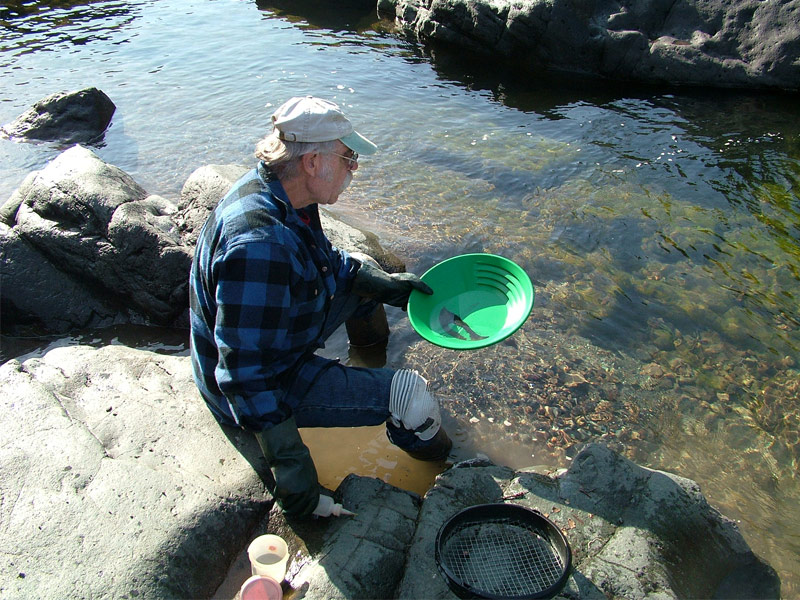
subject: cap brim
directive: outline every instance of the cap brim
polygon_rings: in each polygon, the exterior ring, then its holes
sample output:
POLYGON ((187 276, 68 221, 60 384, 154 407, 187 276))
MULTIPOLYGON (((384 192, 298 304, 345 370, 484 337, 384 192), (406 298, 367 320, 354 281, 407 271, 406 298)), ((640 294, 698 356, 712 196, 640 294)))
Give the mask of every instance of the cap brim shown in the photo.
POLYGON ((338 139, 349 148, 360 155, 370 155, 375 153, 378 149, 376 145, 372 142, 354 130, 353 133, 338 139))

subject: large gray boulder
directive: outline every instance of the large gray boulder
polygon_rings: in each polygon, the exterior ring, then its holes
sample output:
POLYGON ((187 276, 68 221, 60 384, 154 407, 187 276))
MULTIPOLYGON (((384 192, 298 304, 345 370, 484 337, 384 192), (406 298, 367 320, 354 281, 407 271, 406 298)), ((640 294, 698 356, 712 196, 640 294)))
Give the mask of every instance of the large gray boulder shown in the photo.
POLYGON ((206 165, 195 170, 187 179, 182 188, 177 213, 173 216, 177 226, 186 243, 194 247, 201 229, 209 214, 224 196, 233 184, 248 171, 251 167, 239 165, 206 165))
MULTIPOLYGON (((169 216, 177 207, 163 197, 150 195, 123 171, 102 161, 95 153, 81 146, 74 146, 59 155, 41 171, 31 173, 0 209, 0 235, 4 239, 0 251, 0 270, 4 285, 3 303, 24 319, 38 322, 45 331, 58 332, 125 321, 170 325, 186 310, 188 294, 187 282, 191 251, 184 243, 169 216), (31 272, 31 266, 43 260, 51 264, 31 272), (75 303, 88 297, 86 305, 75 303)), ((16 323, 4 321, 4 325, 13 329, 16 323)))
POLYGON ((267 531, 287 538, 291 555, 285 588, 308 600, 371 598, 455 598, 436 568, 433 551, 436 533, 448 518, 469 505, 509 501, 538 510, 563 529, 572 547, 574 570, 561 597, 574 599, 757 598, 779 598, 780 583, 774 571, 751 552, 734 523, 709 506, 695 482, 667 473, 643 468, 600 445, 589 445, 576 455, 569 469, 551 473, 533 469, 514 470, 478 460, 461 463, 441 474, 424 498, 369 477, 349 475, 336 490, 337 499, 357 517, 287 521, 264 492, 265 465, 253 436, 218 426, 196 392, 185 353, 171 355, 116 345, 95 347, 57 343, 33 357, 11 360, 0 367, 0 548, 0 598, 232 598, 249 573, 244 551, 252 538, 267 531))
POLYGON ((394 20, 405 33, 423 42, 467 50, 477 56, 490 57, 517 68, 537 70, 550 69, 639 82, 728 87, 775 88, 800 91, 800 0, 710 0, 611 0, 599 2, 569 0, 378 0, 378 13, 394 20))
MULTIPOLYGON (((247 168, 235 165, 211 165, 199 168, 186 180, 178 203, 148 193, 122 170, 101 160, 94 152, 77 145, 60 154, 40 171, 31 173, 0 208, 0 274, 3 284, 1 323, 5 332, 60 333, 121 323, 138 323, 184 327, 188 322, 188 275, 198 233, 210 211, 247 168)), ((321 220, 333 244, 346 250, 363 252, 375 257, 385 269, 395 272, 406 268, 398 258, 384 250, 374 234, 357 229, 324 212, 321 220)))
POLYGON ((397 488, 375 478, 350 475, 337 487, 336 498, 358 513, 355 518, 337 518, 288 522, 274 509, 262 527, 275 531, 290 542, 290 546, 295 549, 293 562, 289 568, 287 583, 292 590, 303 590, 303 600, 403 598, 396 594, 397 587, 407 570, 414 571, 417 565, 407 562, 407 553, 414 545, 421 499, 418 495, 397 488))
POLYGON ((113 346, 95 347, 53 347, 41 359, 11 360, 0 367, 0 463, 2 496, 0 538, 0 598, 209 598, 226 574, 229 562, 272 504, 255 469, 247 462, 249 439, 237 432, 223 433, 198 396, 191 378, 189 359, 113 346))
POLYGON ((21 141, 56 141, 66 144, 95 142, 100 139, 109 125, 116 108, 110 98, 99 89, 93 87, 76 91, 56 93, 40 100, 13 121, 0 128, 0 134, 21 141))
MULTIPOLYGON (((236 181, 253 167, 229 165, 209 165, 198 168, 187 179, 182 189, 178 209, 173 218, 185 243, 193 248, 196 243, 200 230, 210 212, 236 181)), ((361 252, 374 257, 384 269, 390 272, 405 271, 405 264, 396 256, 382 248, 376 235, 344 222, 323 208, 320 212, 321 222, 328 238, 334 246, 350 252, 361 252)))

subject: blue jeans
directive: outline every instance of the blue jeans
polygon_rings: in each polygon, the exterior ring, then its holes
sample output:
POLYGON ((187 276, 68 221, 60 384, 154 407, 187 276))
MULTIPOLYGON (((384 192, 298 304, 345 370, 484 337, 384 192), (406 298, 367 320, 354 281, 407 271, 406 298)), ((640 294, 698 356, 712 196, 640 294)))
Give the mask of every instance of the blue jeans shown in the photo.
MULTIPOLYGON (((385 368, 369 368, 345 366, 337 361, 329 361, 301 396, 302 400, 292 408, 298 427, 341 427, 372 426, 386 423, 388 437, 393 444, 404 450, 418 450, 431 443, 422 441, 412 432, 389 422, 389 403, 391 382, 396 370, 385 368)), ((341 294, 335 297, 326 319, 323 335, 326 340, 339 327, 352 317, 366 317, 379 307, 376 302, 348 294, 341 294)), ((311 360, 327 360, 317 357, 311 360)))

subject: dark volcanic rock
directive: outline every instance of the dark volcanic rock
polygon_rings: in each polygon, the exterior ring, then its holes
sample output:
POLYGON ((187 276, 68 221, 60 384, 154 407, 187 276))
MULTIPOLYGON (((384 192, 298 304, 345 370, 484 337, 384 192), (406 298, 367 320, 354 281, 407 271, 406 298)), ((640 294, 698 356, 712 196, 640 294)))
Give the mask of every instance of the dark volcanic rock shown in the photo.
POLYGON ((507 64, 530 69, 550 69, 646 83, 800 90, 800 0, 781 0, 765 2, 757 0, 636 0, 585 2, 569 0, 378 0, 378 10, 381 15, 393 19, 403 31, 425 43, 463 48, 480 56, 501 60, 507 64))
MULTIPOLYGON (((29 319, 36 317, 42 330, 57 333, 77 328, 107 325, 113 322, 150 322, 161 325, 172 324, 188 304, 187 276, 192 249, 184 244, 169 216, 176 208, 167 199, 150 195, 129 176, 119 169, 102 161, 91 151, 81 146, 75 146, 61 154, 42 170, 30 174, 0 209, 0 234, 5 240, 0 257, 4 288, 4 305, 10 304, 29 319)), ((13 330, 16 324, 7 322, 4 314, 4 327, 13 330)))
MULTIPOLYGON (((184 327, 188 325, 188 275, 197 235, 210 211, 248 167, 232 165, 212 165, 198 168, 186 181, 179 204, 147 192, 122 170, 101 160, 95 153, 79 145, 62 153, 42 170, 31 173, 0 208, 0 274, 2 278, 2 330, 7 333, 60 333, 121 323, 137 323, 184 327)), ((381 247, 376 235, 350 226, 323 211, 322 222, 334 246, 373 255, 385 269, 393 272, 405 270, 402 261, 381 247)))
POLYGON ((40 100, 14 121, 2 127, 2 133, 10 138, 25 140, 54 141, 65 143, 86 143, 95 141, 102 136, 109 124, 116 108, 110 98, 103 92, 95 88, 89 88, 78 91, 57 93, 40 100))

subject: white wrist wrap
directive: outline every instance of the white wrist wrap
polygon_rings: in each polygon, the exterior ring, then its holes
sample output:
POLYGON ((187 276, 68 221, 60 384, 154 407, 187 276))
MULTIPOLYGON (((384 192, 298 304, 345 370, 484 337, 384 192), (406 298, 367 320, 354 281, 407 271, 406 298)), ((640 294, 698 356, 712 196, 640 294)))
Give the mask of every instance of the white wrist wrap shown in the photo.
POLYGON ((438 404, 428 390, 427 382, 416 370, 402 369, 394 374, 391 384, 389 406, 392 422, 396 425, 412 431, 422 440, 428 440, 435 436, 441 426, 441 418, 438 404))

